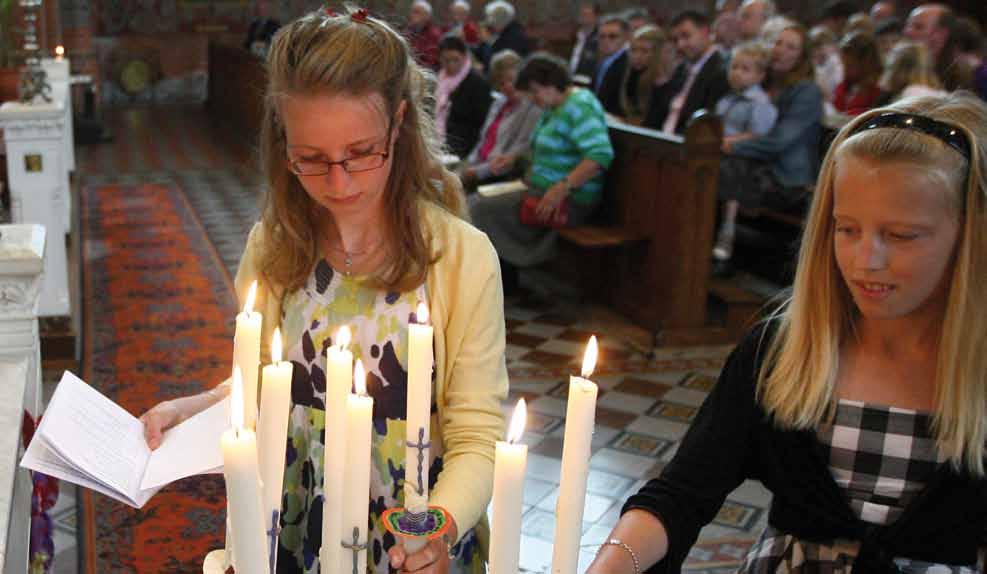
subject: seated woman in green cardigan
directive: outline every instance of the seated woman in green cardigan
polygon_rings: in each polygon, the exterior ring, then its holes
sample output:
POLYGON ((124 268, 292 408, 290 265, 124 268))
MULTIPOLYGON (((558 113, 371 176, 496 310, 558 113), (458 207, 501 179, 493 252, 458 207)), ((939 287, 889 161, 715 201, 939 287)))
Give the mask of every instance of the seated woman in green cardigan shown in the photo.
MULTIPOLYGON (((503 434, 501 402, 507 395, 504 308, 496 254, 485 235, 464 221, 464 199, 457 179, 439 164, 440 147, 424 105, 426 77, 405 41, 391 26, 358 10, 342 14, 312 13, 284 26, 274 37, 268 59, 269 80, 261 139, 262 160, 268 186, 261 220, 251 232, 235 281, 241 298, 254 279, 260 284, 258 306, 264 317, 262 342, 267 345, 276 326, 284 333, 287 359, 294 364, 278 566, 278 572, 318 573, 323 494, 325 350, 339 327, 347 324, 354 333, 349 350, 367 366, 369 394, 375 398, 371 479, 368 572, 387 574, 389 569, 430 574, 485 571, 481 540, 485 535, 485 512, 491 497, 495 443, 503 434), (447 508, 453 520, 450 533, 409 555, 381 525, 382 511, 403 505, 408 320, 419 301, 427 304, 434 330, 435 375, 431 426, 430 503, 447 508)), ((159 445, 162 431, 224 397, 228 390, 224 384, 208 393, 163 402, 143 415, 149 445, 159 445)), ((264 365, 271 360, 266 346, 261 353, 264 365)))

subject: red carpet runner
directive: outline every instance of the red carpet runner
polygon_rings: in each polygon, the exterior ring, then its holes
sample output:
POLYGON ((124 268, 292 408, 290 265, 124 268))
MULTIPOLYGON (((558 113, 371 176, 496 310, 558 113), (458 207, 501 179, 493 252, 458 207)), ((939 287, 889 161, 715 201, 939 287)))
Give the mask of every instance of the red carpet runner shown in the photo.
MULTIPOLYGON (((197 392, 218 383, 229 373, 232 356, 232 323, 237 309, 232 283, 182 191, 168 184, 92 186, 82 193, 83 278, 83 307, 85 326, 84 379, 137 417, 160 400, 197 392)), ((80 555, 86 574, 104 574, 114 572, 171 573, 200 572, 204 554, 224 544, 225 491, 221 475, 184 479, 166 487, 138 511, 85 489, 81 490, 83 540, 80 555)))

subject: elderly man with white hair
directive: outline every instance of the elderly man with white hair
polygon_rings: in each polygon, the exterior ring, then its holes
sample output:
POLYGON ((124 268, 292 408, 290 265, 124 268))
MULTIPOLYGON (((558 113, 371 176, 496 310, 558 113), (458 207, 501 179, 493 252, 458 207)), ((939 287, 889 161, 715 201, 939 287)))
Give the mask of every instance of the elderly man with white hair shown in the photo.
POLYGON ((442 36, 441 29, 433 22, 432 17, 433 12, 431 4, 425 0, 415 0, 410 7, 408 20, 404 33, 408 39, 417 59, 420 64, 434 70, 438 69, 438 44, 442 36))
POLYGON ((747 41, 757 40, 761 35, 762 28, 767 21, 775 15, 776 9, 774 2, 771 0, 746 0, 742 3, 738 13, 740 20, 740 33, 742 40, 747 41))
POLYGON ((478 54, 483 63, 485 72, 489 73, 489 67, 492 56, 503 50, 509 49, 524 57, 531 51, 531 43, 521 24, 516 18, 516 11, 512 4, 504 0, 495 0, 485 5, 484 10, 485 18, 483 24, 489 30, 491 37, 484 49, 478 50, 478 54))
POLYGON ((447 26, 443 30, 445 34, 452 34, 460 37, 471 47, 476 46, 479 42, 479 34, 476 23, 471 18, 471 6, 469 2, 465 0, 456 0, 450 4, 448 13, 449 19, 447 26))

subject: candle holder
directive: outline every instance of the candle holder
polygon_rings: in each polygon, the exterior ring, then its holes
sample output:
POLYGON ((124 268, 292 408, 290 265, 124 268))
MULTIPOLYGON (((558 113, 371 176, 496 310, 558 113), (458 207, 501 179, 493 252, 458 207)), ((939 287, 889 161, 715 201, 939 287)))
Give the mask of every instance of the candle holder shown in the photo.
POLYGON ((424 512, 415 513, 404 507, 388 509, 382 514, 382 520, 386 529, 404 542, 405 546, 409 551, 414 552, 424 547, 429 541, 443 537, 451 526, 451 517, 447 510, 440 506, 432 505, 424 512))

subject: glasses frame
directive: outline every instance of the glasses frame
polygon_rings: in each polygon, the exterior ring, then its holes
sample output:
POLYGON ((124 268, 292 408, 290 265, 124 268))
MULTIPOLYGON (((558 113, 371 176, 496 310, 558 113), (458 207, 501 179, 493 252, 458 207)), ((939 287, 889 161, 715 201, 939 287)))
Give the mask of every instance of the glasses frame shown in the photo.
POLYGON ((957 151, 970 161, 971 157, 971 145, 966 133, 958 127, 925 116, 896 112, 886 112, 870 118, 858 125, 848 134, 848 138, 861 132, 879 128, 895 128, 916 131, 936 138, 957 151))
POLYGON ((304 177, 315 176, 320 176, 329 174, 334 165, 338 165, 346 172, 351 174, 371 171, 382 168, 390 156, 390 150, 393 132, 393 120, 389 123, 384 152, 374 152, 353 157, 349 157, 338 161, 325 160, 321 161, 315 160, 304 160, 308 163, 316 163, 323 166, 324 170, 314 173, 303 173, 298 170, 296 164, 298 160, 287 159, 288 168, 293 174, 304 177), (360 169, 352 169, 348 168, 347 163, 354 160, 367 158, 377 156, 381 158, 379 164, 373 167, 360 169))

